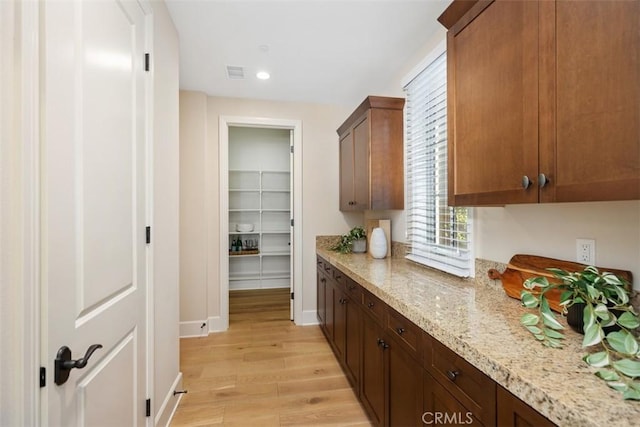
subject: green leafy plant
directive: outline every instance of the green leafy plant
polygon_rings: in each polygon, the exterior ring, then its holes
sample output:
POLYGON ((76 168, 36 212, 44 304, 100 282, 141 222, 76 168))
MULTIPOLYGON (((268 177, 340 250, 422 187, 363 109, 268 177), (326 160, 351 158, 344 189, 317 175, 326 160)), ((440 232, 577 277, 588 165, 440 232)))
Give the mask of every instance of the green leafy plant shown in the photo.
POLYGON ((350 236, 352 241, 354 240, 358 240, 366 237, 366 232, 363 227, 359 226, 352 228, 349 233, 349 237, 350 236))
POLYGON ((559 269, 548 269, 562 282, 552 283, 545 277, 536 277, 526 280, 521 295, 522 304, 529 309, 538 308, 538 314, 526 313, 521 318, 521 324, 543 344, 555 348, 560 348, 565 337, 561 330, 565 328, 558 320, 555 313, 551 311, 546 295, 550 290, 557 289, 561 291, 560 304, 563 308, 563 314, 567 313, 567 308, 579 303, 584 304, 583 316, 584 328, 583 348, 590 348, 590 352, 583 357, 584 362, 597 369, 595 375, 607 382, 608 386, 623 393, 623 399, 640 400, 640 347, 637 336, 634 332, 640 325, 640 318, 629 301, 629 284, 622 278, 607 272, 599 272, 596 267, 589 266, 580 272, 569 272, 559 269), (606 333, 604 328, 618 325, 619 329, 606 333))
POLYGON ((365 238, 366 236, 366 232, 362 226, 358 226, 351 229, 348 233, 341 236, 337 244, 330 249, 341 253, 350 253, 352 250, 352 245, 353 241, 365 238))

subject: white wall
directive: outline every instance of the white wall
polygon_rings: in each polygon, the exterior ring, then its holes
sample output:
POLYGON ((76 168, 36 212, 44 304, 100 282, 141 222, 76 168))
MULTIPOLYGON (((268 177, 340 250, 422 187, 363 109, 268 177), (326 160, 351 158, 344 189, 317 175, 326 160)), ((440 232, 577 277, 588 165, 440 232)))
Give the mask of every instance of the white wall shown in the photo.
POLYGON ((574 261, 576 254, 576 238, 592 238, 596 240, 596 265, 606 267, 630 270, 634 277, 634 288, 640 290, 640 201, 621 201, 613 202, 556 203, 552 204, 514 205, 503 207, 476 209, 476 257, 505 263, 516 253, 533 254, 574 261))
POLYGON ((180 91, 181 107, 189 108, 189 112, 181 109, 181 155, 188 152, 189 158, 181 158, 181 190, 187 186, 190 193, 204 195, 207 205, 203 209, 199 203, 181 193, 181 214, 187 215, 189 219, 181 218, 181 230, 191 235, 206 222, 206 244, 199 240, 181 239, 181 295, 198 295, 200 299, 192 299, 181 304, 181 320, 215 318, 220 316, 219 285, 218 281, 219 261, 219 233, 218 130, 220 116, 234 116, 297 120, 302 120, 302 167, 303 177, 302 248, 295 248, 303 258, 303 300, 302 305, 305 318, 315 319, 316 298, 315 287, 315 235, 345 233, 352 226, 362 222, 362 214, 343 215, 338 208, 338 143, 336 129, 351 112, 337 106, 210 97, 194 92, 180 91), (207 302, 206 317, 202 315, 202 300, 207 302), (206 114, 206 129, 202 130, 202 114, 206 114), (201 162, 203 158, 206 162, 203 170, 201 162), (202 277, 206 278, 206 285, 201 282, 202 277), (182 280, 188 277, 193 280, 182 280))
POLYGON ((206 263, 207 255, 205 197, 205 145, 207 132, 206 113, 206 96, 200 93, 180 91, 179 99, 180 135, 180 265, 180 325, 193 325, 188 331, 181 330, 181 335, 191 335, 198 332, 201 322, 207 319, 207 268, 206 263))
POLYGON ((179 262, 179 107, 178 66, 179 62, 178 35, 164 2, 153 0, 153 30, 154 48, 152 54, 152 70, 154 94, 153 113, 153 209, 152 229, 154 325, 153 354, 153 384, 154 390, 152 403, 155 425, 166 425, 179 399, 173 395, 173 390, 181 385, 179 358, 179 262))
POLYGON ((266 170, 289 171, 290 167, 290 130, 286 129, 271 129, 248 127, 229 127, 229 170, 266 170))

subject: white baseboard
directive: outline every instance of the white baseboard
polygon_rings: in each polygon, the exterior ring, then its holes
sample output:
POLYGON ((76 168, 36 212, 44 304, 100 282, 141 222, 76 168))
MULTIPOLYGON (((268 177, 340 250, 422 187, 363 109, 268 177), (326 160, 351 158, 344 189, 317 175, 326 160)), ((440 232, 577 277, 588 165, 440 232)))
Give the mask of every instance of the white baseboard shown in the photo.
POLYGON ((199 321, 194 321, 180 322, 179 328, 180 338, 201 337, 208 335, 208 330, 207 326, 208 322, 205 320, 199 321), (204 323, 204 327, 202 326, 204 323))
POLYGON ((297 322, 295 323, 301 325, 305 326, 310 325, 315 325, 319 324, 319 322, 317 316, 317 310, 307 310, 302 312, 302 322, 297 322))
POLYGON ((204 337, 210 333, 223 332, 228 329, 228 323, 221 316, 213 316, 215 317, 210 317, 206 320, 202 321, 196 321, 180 322, 180 338, 204 337))
POLYGON ((155 418, 155 426, 162 426, 169 427, 171 421, 180 402, 183 395, 182 394, 174 395, 174 390, 182 390, 182 373, 179 372, 172 386, 168 392, 155 418))
POLYGON ((220 316, 216 316, 212 317, 209 317, 208 320, 208 333, 222 332, 226 331, 228 328, 228 321, 227 321, 220 316))

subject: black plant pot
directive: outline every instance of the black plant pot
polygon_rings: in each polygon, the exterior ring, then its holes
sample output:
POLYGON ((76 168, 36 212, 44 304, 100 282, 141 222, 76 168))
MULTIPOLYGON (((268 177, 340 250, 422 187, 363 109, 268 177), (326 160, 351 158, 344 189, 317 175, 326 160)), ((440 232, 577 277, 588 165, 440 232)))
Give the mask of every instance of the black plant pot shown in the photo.
POLYGON ((584 303, 576 303, 567 308, 567 322, 570 327, 575 331, 579 333, 584 334, 584 330, 583 329, 584 325, 583 318, 583 313, 585 305, 584 303))
MULTIPOLYGON (((583 313, 585 305, 584 303, 575 303, 568 308, 567 315, 567 322, 572 329, 580 334, 584 334, 584 326, 583 313)), ((605 335, 611 332, 620 330, 620 326, 616 324, 608 327, 602 327, 605 335)), ((618 318, 623 312, 618 310, 610 310, 618 318)))

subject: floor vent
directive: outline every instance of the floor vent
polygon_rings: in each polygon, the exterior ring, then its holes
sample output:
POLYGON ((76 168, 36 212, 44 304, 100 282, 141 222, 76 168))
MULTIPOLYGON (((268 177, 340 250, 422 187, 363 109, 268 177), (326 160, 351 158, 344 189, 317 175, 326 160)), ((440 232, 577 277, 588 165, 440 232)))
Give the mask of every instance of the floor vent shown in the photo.
POLYGON ((245 78, 244 73, 244 68, 241 66, 233 66, 227 65, 226 68, 227 75, 228 79, 243 79, 245 78))

